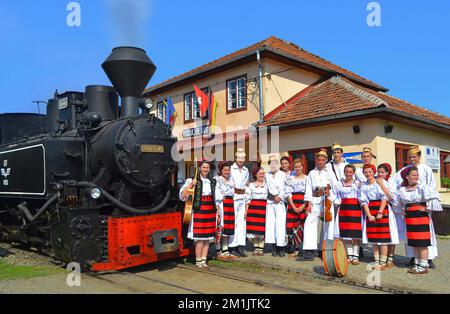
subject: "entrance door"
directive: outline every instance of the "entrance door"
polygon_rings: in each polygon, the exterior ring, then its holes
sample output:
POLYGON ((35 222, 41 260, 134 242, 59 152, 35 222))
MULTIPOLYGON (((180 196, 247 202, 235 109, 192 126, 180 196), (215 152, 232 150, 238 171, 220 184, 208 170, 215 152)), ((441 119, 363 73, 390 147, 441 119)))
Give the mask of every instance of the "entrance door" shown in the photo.
MULTIPOLYGON (((292 151, 288 153, 292 156, 293 160, 298 159, 302 160, 303 164, 305 168, 305 174, 307 174, 312 170, 315 168, 315 153, 319 151, 322 148, 314 148, 316 149, 312 149, 293 151, 292 151)), ((331 147, 330 147, 326 149, 328 149, 329 152, 331 149, 331 147)))

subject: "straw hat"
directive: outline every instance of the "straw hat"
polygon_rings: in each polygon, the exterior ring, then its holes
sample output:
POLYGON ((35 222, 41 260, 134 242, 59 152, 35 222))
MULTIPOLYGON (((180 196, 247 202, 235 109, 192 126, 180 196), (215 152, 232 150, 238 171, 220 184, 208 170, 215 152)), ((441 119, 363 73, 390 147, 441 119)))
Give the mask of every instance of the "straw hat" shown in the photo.
POLYGON ((321 150, 315 154, 316 157, 323 156, 327 158, 328 158, 328 154, 326 149, 325 148, 321 148, 323 149, 319 149, 321 150))
POLYGON ((420 146, 415 146, 411 147, 408 151, 408 156, 415 155, 421 153, 421 151, 419 147, 420 146))
POLYGON ((278 157, 275 155, 270 155, 268 158, 268 163, 269 165, 272 161, 276 161, 278 164, 278 157))
POLYGON ((245 161, 246 155, 245 150, 242 148, 238 148, 236 153, 235 156, 237 161, 245 161))
POLYGON ((339 144, 341 143, 334 143, 332 147, 332 149, 333 151, 339 149, 342 151, 343 151, 343 147, 339 144))

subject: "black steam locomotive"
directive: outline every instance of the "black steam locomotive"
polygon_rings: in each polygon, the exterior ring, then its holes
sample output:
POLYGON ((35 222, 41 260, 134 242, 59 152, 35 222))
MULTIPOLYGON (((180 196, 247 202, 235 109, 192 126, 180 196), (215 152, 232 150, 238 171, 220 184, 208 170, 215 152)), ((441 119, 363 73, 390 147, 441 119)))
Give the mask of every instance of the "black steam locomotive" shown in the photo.
POLYGON ((76 92, 55 93, 54 98, 49 100, 46 115, 28 114, 0 114, 0 240, 36 246, 65 262, 77 262, 85 269, 96 271, 116 270, 161 260, 189 255, 189 250, 183 247, 182 234, 182 218, 178 206, 175 178, 177 165, 171 157, 171 150, 176 140, 172 135, 171 128, 149 112, 149 103, 141 99, 142 92, 157 68, 143 50, 131 47, 120 47, 114 49, 102 66, 113 86, 87 86, 84 93, 76 92), (118 103, 119 94, 121 98, 121 108, 118 103))

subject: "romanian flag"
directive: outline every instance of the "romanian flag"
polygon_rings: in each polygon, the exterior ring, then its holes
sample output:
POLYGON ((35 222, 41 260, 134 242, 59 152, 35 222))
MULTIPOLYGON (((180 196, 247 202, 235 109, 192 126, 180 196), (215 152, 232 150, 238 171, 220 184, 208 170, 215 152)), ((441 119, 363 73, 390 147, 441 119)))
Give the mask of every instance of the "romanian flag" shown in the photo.
POLYGON ((210 110, 209 123, 211 131, 211 134, 215 134, 216 119, 218 104, 213 93, 211 91, 210 104, 210 110))
POLYGON ((197 97, 200 109, 200 114, 201 118, 205 117, 209 106, 208 95, 207 95, 202 91, 194 84, 194 88, 196 96, 197 97))
POLYGON ((174 106, 170 97, 167 98, 166 111, 166 124, 171 126, 172 128, 174 124, 177 114, 174 106))

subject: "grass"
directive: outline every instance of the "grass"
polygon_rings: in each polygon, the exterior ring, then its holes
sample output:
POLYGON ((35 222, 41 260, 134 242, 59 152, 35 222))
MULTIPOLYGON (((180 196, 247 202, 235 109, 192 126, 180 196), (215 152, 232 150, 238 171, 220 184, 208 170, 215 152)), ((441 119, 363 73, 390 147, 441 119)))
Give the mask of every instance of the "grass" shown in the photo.
POLYGON ((60 269, 47 266, 33 266, 15 265, 11 265, 5 262, 0 260, 0 281, 5 280, 24 279, 47 276, 59 273, 63 270, 60 269))

